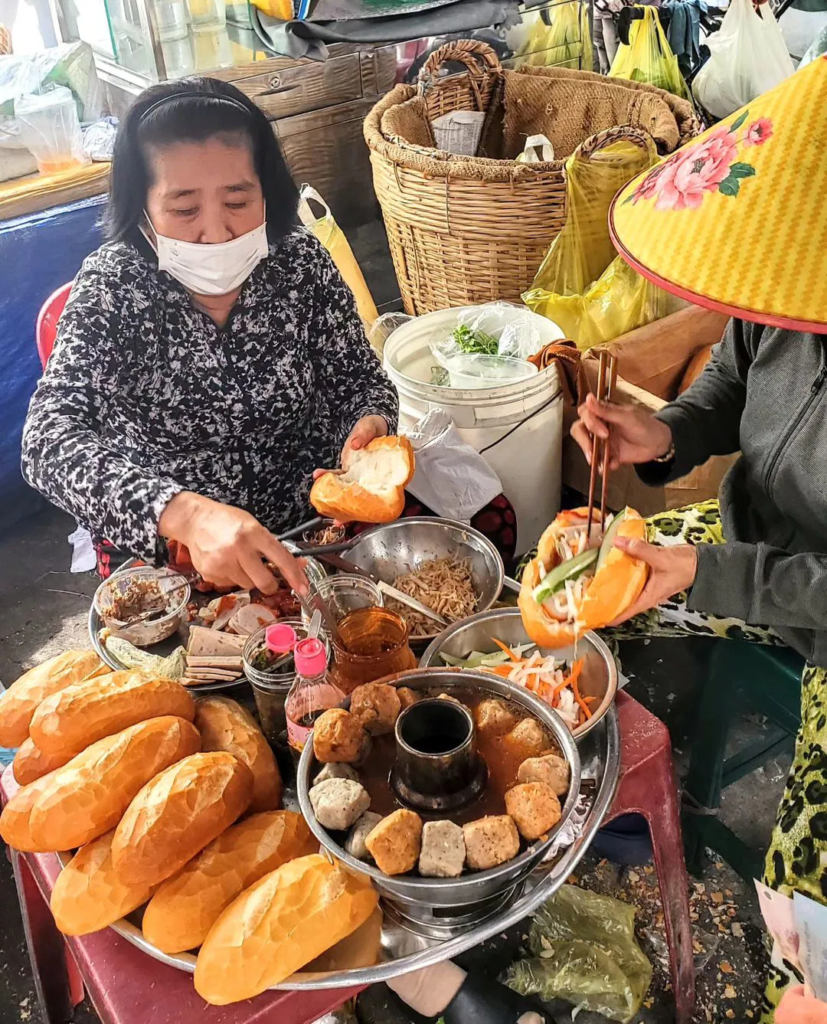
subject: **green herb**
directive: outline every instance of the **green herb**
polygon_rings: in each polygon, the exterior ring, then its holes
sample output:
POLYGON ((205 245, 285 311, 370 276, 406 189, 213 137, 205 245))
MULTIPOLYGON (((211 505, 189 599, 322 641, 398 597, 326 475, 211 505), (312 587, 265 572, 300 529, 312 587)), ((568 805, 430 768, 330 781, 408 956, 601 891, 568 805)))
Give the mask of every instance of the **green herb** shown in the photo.
POLYGON ((451 337, 461 350, 468 354, 476 354, 497 355, 499 351, 499 341, 491 335, 479 330, 474 330, 464 325, 459 325, 453 331, 451 337))

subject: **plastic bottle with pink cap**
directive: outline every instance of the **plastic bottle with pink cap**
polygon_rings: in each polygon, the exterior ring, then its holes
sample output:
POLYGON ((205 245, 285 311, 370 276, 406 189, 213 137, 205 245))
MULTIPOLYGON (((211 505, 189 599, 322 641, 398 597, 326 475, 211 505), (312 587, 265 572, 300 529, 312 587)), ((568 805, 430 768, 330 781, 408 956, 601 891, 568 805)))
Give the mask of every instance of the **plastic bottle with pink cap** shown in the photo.
POLYGON ((318 638, 308 638, 298 642, 294 649, 294 661, 297 675, 288 695, 285 705, 289 746, 298 752, 302 751, 316 719, 325 711, 339 705, 344 699, 344 693, 329 680, 327 668, 327 653, 324 645, 318 638))

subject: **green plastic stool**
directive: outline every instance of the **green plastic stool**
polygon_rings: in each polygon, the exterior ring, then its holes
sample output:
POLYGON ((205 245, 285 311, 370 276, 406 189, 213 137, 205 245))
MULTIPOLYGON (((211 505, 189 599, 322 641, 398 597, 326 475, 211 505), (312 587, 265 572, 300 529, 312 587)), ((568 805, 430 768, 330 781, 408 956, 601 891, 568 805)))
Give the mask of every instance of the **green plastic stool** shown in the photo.
POLYGON ((682 820, 687 869, 695 876, 703 875, 706 847, 714 851, 747 882, 762 876, 764 852, 753 849, 717 817, 723 789, 761 767, 776 754, 793 750, 800 722, 801 676, 804 660, 790 649, 756 645, 734 640, 720 640, 712 655, 709 673, 701 695, 689 769, 684 785, 682 800, 682 820), (734 716, 745 709, 765 716, 769 722, 768 736, 726 757, 726 745, 734 716))

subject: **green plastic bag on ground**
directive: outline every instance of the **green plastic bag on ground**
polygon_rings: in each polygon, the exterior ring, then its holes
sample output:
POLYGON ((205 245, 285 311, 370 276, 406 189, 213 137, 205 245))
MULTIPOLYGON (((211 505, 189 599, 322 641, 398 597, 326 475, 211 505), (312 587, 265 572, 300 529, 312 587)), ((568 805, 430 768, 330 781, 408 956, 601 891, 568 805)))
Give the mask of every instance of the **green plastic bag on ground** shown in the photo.
POLYGON ((629 1024, 639 1010, 651 982, 652 967, 636 941, 634 931, 635 909, 610 897, 603 896, 566 884, 535 915, 529 930, 529 948, 533 958, 516 961, 509 969, 505 981, 510 988, 523 995, 536 995, 545 1001, 565 999, 580 1009, 600 1013, 611 1020, 629 1024))
POLYGON ((692 98, 679 67, 677 58, 672 50, 662 26, 657 9, 651 6, 644 6, 644 19, 631 22, 629 45, 620 44, 608 77, 622 78, 655 86, 691 102, 692 98))

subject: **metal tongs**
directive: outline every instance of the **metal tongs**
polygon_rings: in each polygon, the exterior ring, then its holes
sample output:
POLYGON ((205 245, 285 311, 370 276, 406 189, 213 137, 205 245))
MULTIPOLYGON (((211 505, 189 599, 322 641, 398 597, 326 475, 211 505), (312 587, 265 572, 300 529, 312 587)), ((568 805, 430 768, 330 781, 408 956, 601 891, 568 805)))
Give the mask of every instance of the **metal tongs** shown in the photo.
MULTIPOLYGON (((607 486, 610 458, 610 439, 602 441, 593 433, 591 450, 587 518, 587 544, 590 540, 592 525, 594 518, 594 506, 598 467, 600 463, 601 483, 600 516, 601 532, 605 529, 607 486)), ((616 379, 617 361, 613 354, 604 350, 599 353, 598 382, 595 396, 598 402, 611 402, 614 384, 616 379)))

